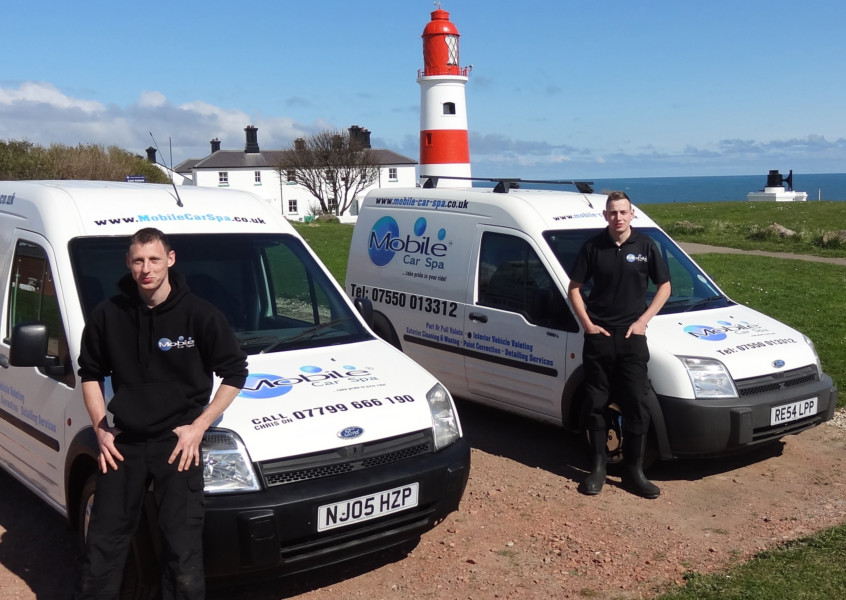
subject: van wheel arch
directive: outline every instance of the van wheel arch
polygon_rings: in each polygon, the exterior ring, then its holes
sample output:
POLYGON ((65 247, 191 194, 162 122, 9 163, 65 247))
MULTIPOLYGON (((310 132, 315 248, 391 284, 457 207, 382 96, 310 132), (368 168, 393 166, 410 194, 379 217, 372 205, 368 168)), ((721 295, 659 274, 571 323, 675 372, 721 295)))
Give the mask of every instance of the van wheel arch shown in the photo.
POLYGON ((378 336, 392 345, 401 351, 402 351, 402 346, 394 328, 389 318, 383 313, 378 311, 374 311, 373 318, 373 329, 378 336))

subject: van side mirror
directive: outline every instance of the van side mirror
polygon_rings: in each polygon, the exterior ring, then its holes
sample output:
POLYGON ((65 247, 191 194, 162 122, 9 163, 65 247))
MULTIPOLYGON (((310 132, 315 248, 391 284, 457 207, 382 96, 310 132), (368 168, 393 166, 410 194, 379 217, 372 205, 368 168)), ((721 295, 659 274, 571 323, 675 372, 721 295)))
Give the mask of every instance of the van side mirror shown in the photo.
POLYGON ((13 328, 10 345, 9 362, 11 366, 32 367, 44 367, 46 375, 59 376, 65 374, 65 367, 61 364, 59 356, 51 356, 47 354, 49 335, 47 325, 39 322, 28 322, 18 324, 13 328))
POLYGON ((354 299, 354 305, 356 309, 370 328, 373 328, 374 324, 374 317, 373 306, 371 300, 367 298, 358 297, 354 299))

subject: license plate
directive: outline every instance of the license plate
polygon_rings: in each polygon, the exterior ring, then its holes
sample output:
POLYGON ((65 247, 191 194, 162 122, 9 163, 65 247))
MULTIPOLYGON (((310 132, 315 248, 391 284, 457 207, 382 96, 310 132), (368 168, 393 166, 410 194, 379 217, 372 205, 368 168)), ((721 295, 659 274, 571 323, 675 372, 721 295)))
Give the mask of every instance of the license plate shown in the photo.
POLYGON ((771 408, 771 425, 777 425, 788 422, 811 416, 816 414, 818 409, 818 399, 815 397, 789 404, 771 408))
POLYGON ((418 506, 418 499, 419 483, 415 483, 372 494, 319 507, 318 516, 317 531, 324 531, 357 523, 418 506))

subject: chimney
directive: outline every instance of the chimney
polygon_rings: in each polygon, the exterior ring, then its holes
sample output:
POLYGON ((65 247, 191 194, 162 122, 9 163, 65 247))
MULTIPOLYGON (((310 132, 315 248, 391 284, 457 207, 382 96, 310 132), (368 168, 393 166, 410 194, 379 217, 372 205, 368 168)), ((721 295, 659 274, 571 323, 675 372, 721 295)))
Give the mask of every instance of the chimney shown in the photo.
POLYGON ((156 148, 151 146, 146 149, 148 163, 149 162, 154 164, 157 163, 157 159, 156 155, 157 153, 156 148))
POLYGON ((211 153, 214 153, 220 151, 221 147, 221 143, 219 139, 218 138, 214 138, 214 139, 210 141, 211 149, 211 153))
POLYGON ((257 128, 249 124, 244 130, 246 134, 246 138, 245 153, 259 153, 260 149, 257 140, 257 128))
POLYGON ((305 139, 301 138, 298 138, 294 140, 294 144, 295 150, 300 151, 304 151, 306 148, 306 144, 305 139))
POLYGON ((370 135, 370 131, 357 125, 353 125, 349 129, 351 147, 359 149, 371 149, 370 135))

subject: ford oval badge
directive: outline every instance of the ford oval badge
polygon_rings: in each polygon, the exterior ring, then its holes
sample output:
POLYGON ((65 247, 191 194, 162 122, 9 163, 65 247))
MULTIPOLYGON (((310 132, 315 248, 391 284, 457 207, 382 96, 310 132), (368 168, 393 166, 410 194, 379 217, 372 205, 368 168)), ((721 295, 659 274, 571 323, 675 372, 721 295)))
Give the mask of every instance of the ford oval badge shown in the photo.
POLYGON ((343 429, 337 433, 339 438, 347 440, 356 438, 362 435, 364 431, 363 428, 356 426, 351 426, 343 429))
POLYGON ((772 366, 775 368, 781 368, 785 366, 785 361, 780 359, 773 361, 772 366))

